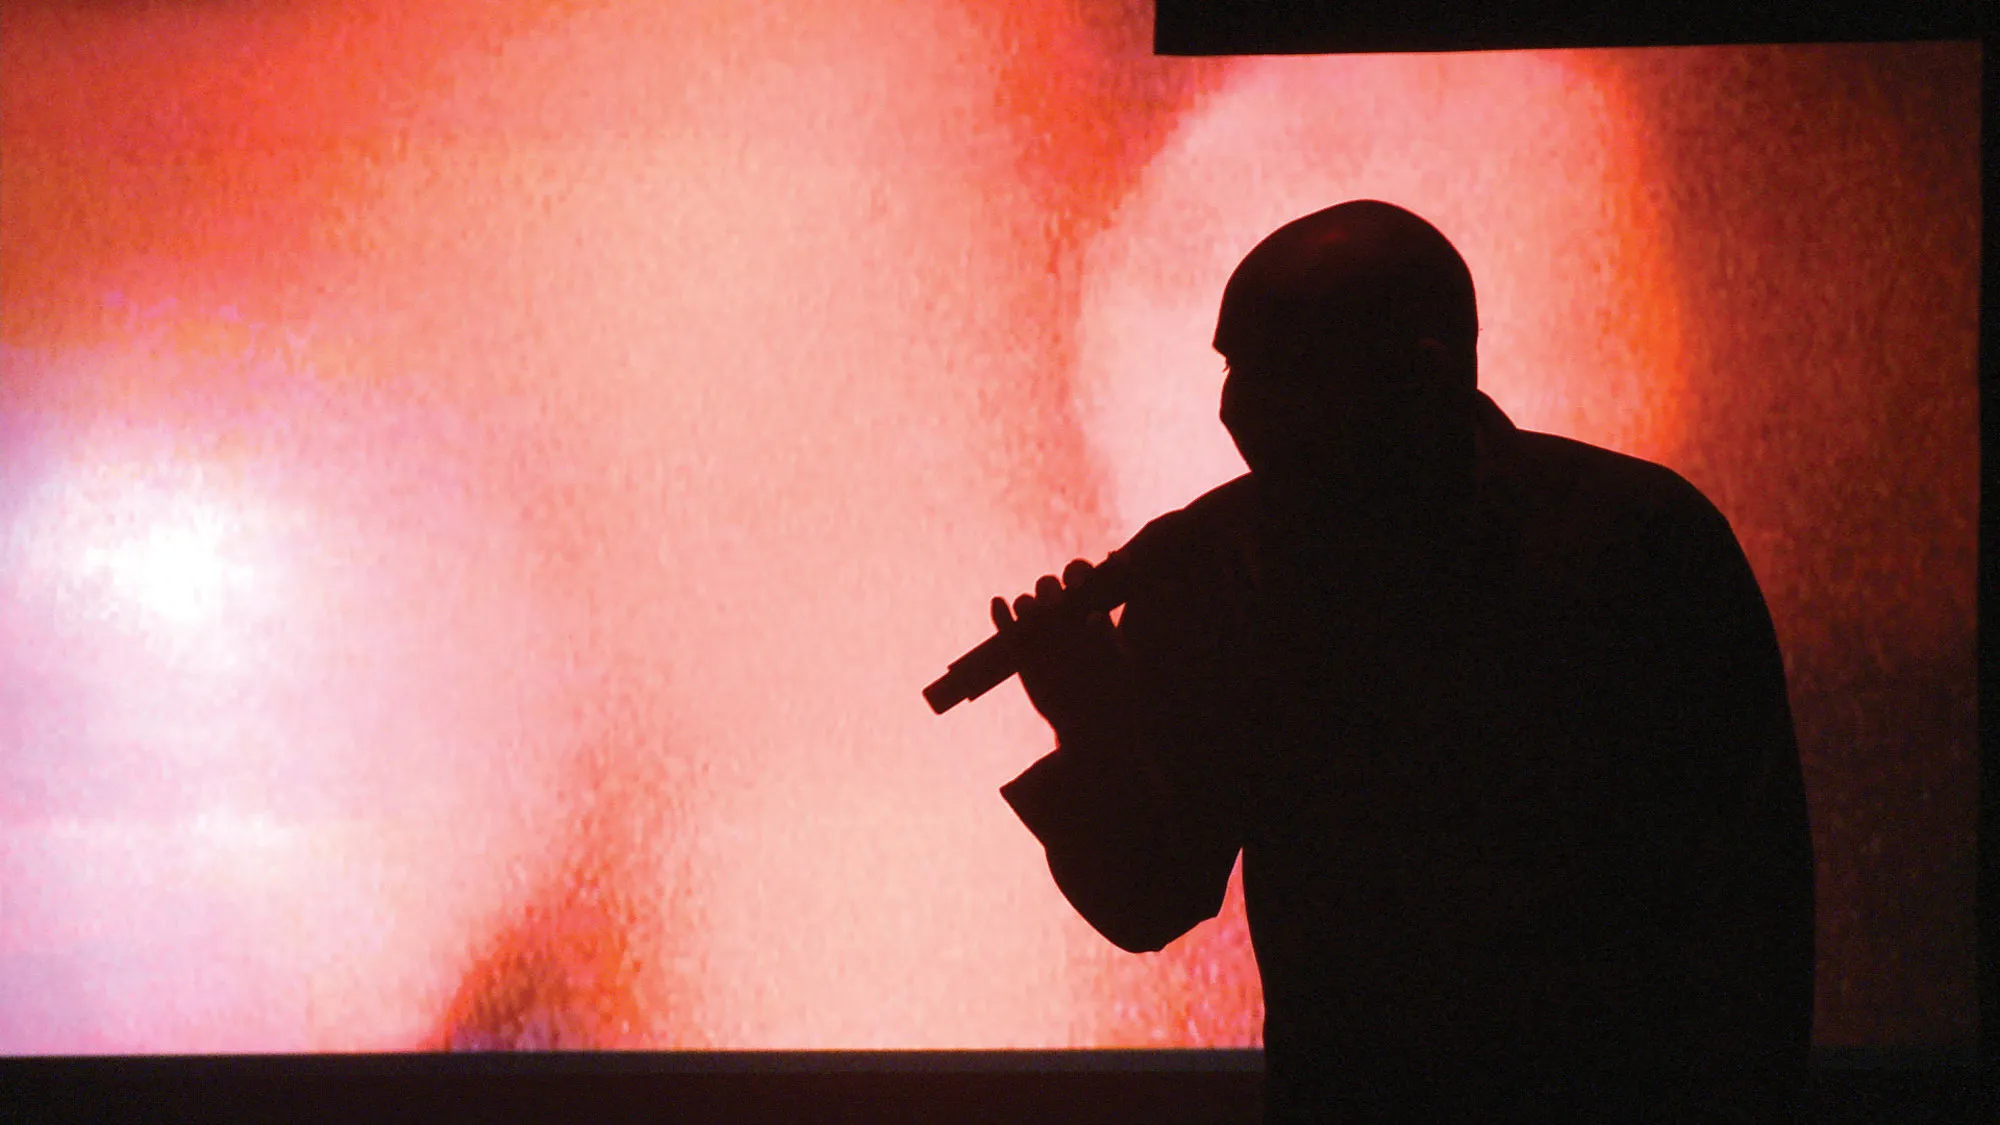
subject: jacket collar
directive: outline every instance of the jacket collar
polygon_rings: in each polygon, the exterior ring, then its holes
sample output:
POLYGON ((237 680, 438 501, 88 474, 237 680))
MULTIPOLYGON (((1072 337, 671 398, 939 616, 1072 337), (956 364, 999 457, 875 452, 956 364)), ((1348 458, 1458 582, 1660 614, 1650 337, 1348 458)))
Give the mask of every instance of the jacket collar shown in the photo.
POLYGON ((1497 404, 1482 391, 1476 392, 1474 434, 1474 502, 1472 508, 1472 530, 1476 538, 1485 539, 1516 524, 1524 511, 1526 481, 1524 477, 1532 462, 1525 459, 1522 447, 1522 432, 1497 404))
POLYGON ((1484 391, 1475 391, 1474 415, 1475 467, 1475 486, 1482 495, 1508 475, 1514 463, 1519 431, 1515 424, 1484 391))

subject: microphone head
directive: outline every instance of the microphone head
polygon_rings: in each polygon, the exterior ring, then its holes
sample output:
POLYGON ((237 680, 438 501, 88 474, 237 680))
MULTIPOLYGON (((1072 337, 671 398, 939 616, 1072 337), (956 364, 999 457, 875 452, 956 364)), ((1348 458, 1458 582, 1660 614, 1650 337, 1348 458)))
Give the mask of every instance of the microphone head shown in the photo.
POLYGON ((923 695, 934 714, 942 715, 958 703, 967 700, 965 695, 953 682, 955 673, 949 671, 923 689, 923 695))

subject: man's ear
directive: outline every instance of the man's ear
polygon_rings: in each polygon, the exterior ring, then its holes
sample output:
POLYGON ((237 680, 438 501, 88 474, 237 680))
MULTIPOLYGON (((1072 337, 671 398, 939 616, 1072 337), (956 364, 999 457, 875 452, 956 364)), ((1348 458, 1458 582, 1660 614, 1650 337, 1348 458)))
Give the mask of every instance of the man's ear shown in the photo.
POLYGON ((1451 351, 1441 342, 1433 338, 1426 337, 1418 339, 1409 352, 1410 376, 1414 386, 1429 388, 1454 387, 1457 382, 1451 351))
POLYGON ((1477 390, 1477 361, 1474 353, 1462 345, 1454 345, 1428 337, 1417 340, 1410 350, 1410 376, 1422 381, 1423 385, 1442 387, 1454 393, 1471 393, 1477 390))

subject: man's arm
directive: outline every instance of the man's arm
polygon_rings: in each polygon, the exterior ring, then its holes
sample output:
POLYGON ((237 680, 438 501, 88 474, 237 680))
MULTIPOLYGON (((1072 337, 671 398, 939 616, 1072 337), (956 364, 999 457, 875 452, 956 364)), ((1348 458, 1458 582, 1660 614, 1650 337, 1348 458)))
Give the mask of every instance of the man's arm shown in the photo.
POLYGON ((1652 791, 1666 797, 1663 821, 1650 826, 1660 852, 1660 867, 1680 876, 1665 901, 1679 904, 1667 922, 1674 935, 1684 1034, 1696 1050, 1689 1094, 1769 1111, 1743 1119, 1778 1120, 1800 1095, 1810 1041, 1813 967, 1813 865, 1803 783, 1777 638, 1757 582, 1725 518, 1688 485, 1682 498, 1652 522, 1637 592, 1640 624, 1631 631, 1640 665, 1656 669, 1659 679, 1627 700, 1658 734, 1652 791))
POLYGON ((1219 910, 1237 850, 1235 843, 1203 828, 1150 785, 1124 768, 1105 747, 1072 742, 1059 747, 1001 790, 1004 797, 1045 848, 1052 877, 1076 910, 1111 942, 1130 952, 1155 952, 1219 910))
MULTIPOLYGON (((1187 688, 1128 642, 1158 634, 1166 616, 1143 596, 1128 606, 1122 628, 1102 617, 1064 614, 1061 584, 1049 577, 1016 603, 1017 622, 996 598, 994 622, 1028 648, 1021 662, 1024 688, 1057 734, 1058 747, 1001 790, 1004 797, 1045 849, 1055 882, 1079 913, 1112 943, 1132 952, 1156 951, 1219 910, 1239 843, 1230 826, 1229 804, 1202 767, 1201 729, 1175 697, 1187 688)), ((1089 573, 1080 561, 1064 572, 1071 587, 1089 573)))

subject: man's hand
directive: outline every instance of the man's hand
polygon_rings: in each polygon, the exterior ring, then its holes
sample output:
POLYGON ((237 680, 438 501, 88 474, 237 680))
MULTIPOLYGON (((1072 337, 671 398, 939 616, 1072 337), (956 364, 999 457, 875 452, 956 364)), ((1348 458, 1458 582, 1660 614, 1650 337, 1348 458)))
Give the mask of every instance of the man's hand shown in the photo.
POLYGON ((1033 593, 1017 597, 1011 611, 1005 598, 994 597, 991 609, 995 627, 1015 646, 1020 678, 1031 702, 1061 739, 1110 735, 1115 737, 1129 725, 1135 698, 1130 660, 1107 613, 1085 612, 1074 602, 1070 592, 1093 572, 1090 563, 1079 559, 1068 564, 1061 579, 1051 575, 1040 578, 1033 593))

